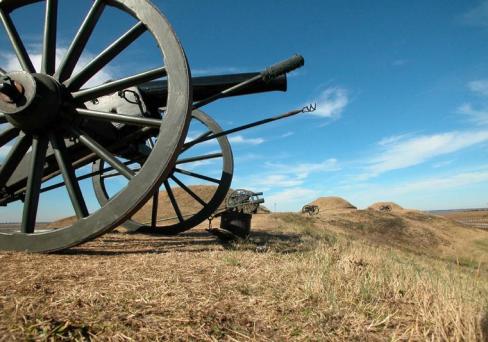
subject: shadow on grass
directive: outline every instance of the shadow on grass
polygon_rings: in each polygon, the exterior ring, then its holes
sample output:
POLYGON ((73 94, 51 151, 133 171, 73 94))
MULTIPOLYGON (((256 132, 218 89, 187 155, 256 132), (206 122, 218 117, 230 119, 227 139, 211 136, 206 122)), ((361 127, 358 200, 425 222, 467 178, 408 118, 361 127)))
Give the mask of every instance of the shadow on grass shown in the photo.
POLYGON ((142 254, 159 254, 173 252, 198 252, 232 250, 238 250, 253 251, 258 253, 269 252, 289 253, 300 252, 310 249, 305 240, 303 235, 295 233, 260 231, 252 231, 250 236, 245 239, 224 237, 214 235, 206 231, 201 230, 187 232, 174 236, 161 236, 161 235, 110 233, 102 236, 85 244, 55 253, 62 255, 87 255, 108 256, 142 254))

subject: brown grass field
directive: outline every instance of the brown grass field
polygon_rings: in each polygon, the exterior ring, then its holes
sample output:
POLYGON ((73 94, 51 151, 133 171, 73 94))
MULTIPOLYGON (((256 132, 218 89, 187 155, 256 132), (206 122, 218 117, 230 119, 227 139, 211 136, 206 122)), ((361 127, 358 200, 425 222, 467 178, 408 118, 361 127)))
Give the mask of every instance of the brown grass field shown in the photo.
POLYGON ((245 341, 250 340, 488 340, 488 231, 465 226, 443 217, 400 209, 390 211, 321 208, 320 215, 313 217, 292 213, 261 214, 253 217, 253 234, 246 240, 224 242, 205 231, 205 224, 177 237, 148 236, 115 232, 78 247, 55 254, 0 253, 2 276, 0 280, 0 340, 112 340, 116 341, 163 340, 245 341))

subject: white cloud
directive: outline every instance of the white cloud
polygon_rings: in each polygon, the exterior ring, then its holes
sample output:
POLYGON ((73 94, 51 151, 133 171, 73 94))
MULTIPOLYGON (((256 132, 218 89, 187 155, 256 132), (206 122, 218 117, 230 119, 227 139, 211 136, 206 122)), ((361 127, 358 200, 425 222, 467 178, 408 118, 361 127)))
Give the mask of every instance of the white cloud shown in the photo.
POLYGON ((483 170, 481 171, 467 172, 449 176, 439 177, 434 177, 398 185, 389 189, 392 193, 399 194, 430 191, 438 191, 442 189, 448 189, 466 186, 488 181, 488 170, 483 170))
POLYGON ((431 177, 407 182, 391 186, 388 186, 388 188, 378 189, 375 190, 375 195, 390 196, 398 196, 411 193, 425 193, 431 191, 435 191, 437 192, 441 190, 458 188, 485 182, 488 182, 488 169, 460 173, 459 174, 431 177))
POLYGON ((258 154, 252 153, 242 155, 240 154, 236 156, 235 155, 234 161, 237 163, 242 163, 251 161, 255 162, 254 161, 265 158, 264 156, 258 154))
MULTIPOLYGON (((91 78, 86 84, 85 87, 88 87, 102 84, 109 80, 115 79, 113 71, 109 67, 105 67, 91 78)), ((8 71, 21 70, 21 67, 16 56, 13 54, 7 53, 9 54, 0 54, 0 63, 6 67, 4 68, 8 71)), ((80 70, 84 66, 90 62, 95 56, 95 55, 88 53, 84 53, 77 64, 74 73, 80 70)), ((31 53, 30 56, 32 62, 36 70, 40 70, 42 61, 42 55, 39 51, 39 53, 31 53)), ((66 53, 67 48, 56 48, 56 65, 57 67, 66 53)))
POLYGON ((488 96, 488 80, 476 80, 468 83, 468 88, 473 92, 483 96, 488 96))
POLYGON ((392 144, 404 139, 409 136, 411 136, 410 132, 409 134, 405 134, 397 135, 386 137, 380 140, 377 144, 381 146, 384 146, 392 144))
POLYGON ((340 170, 337 160, 333 158, 316 163, 307 163, 289 164, 267 163, 266 166, 274 170, 274 172, 284 174, 290 174, 294 175, 300 179, 304 179, 308 177, 311 173, 326 172, 336 171, 340 170))
MULTIPOLYGON (((457 112, 467 117, 468 121, 476 125, 488 125, 488 104, 484 101, 485 103, 477 108, 470 103, 465 103, 457 108, 457 112)), ((483 99, 488 96, 488 80, 484 79, 472 81, 467 84, 468 89, 475 94, 483 97, 483 99)))
POLYGON ((256 180, 255 183, 261 187, 275 188, 276 187, 280 188, 285 187, 292 187, 300 185, 304 182, 303 178, 299 177, 292 176, 280 174, 269 174, 271 175, 266 175, 256 180))
POLYGON ((304 204, 309 202, 319 196, 319 191, 305 188, 295 187, 297 188, 291 188, 265 197, 269 209, 274 209, 274 205, 276 204, 276 209, 279 211, 295 211, 300 209, 304 204))
POLYGON ((290 131, 285 133, 280 136, 281 138, 285 138, 291 136, 295 134, 295 133, 290 131))
POLYGON ((434 168, 442 168, 446 166, 450 165, 455 161, 453 160, 445 160, 447 161, 443 161, 435 163, 431 166, 434 168))
POLYGON ((481 204, 475 204, 480 198, 468 187, 477 186, 486 186, 488 179, 488 165, 483 165, 473 169, 450 173, 440 173, 434 176, 414 178, 409 180, 396 183, 381 184, 369 183, 349 183, 345 184, 339 188, 339 192, 343 193, 349 199, 361 207, 366 207, 375 202, 380 201, 394 201, 407 208, 426 209, 446 209, 459 208, 469 206, 475 207, 481 204), (459 196, 446 195, 443 191, 448 191, 454 189, 459 189, 459 196), (466 198, 460 194, 469 194, 466 198))
POLYGON ((339 117, 349 102, 348 93, 346 89, 339 87, 329 87, 323 91, 316 102, 317 104, 317 110, 309 114, 322 117, 339 117))
POLYGON ((477 125, 488 125, 488 108, 482 109, 475 109, 471 104, 467 103, 460 106, 457 111, 461 114, 467 116, 469 121, 477 125))
POLYGON ((488 27, 488 1, 484 0, 475 7, 463 14, 462 19, 463 22, 468 25, 478 27, 488 27))
POLYGON ((243 179, 240 179, 236 182, 244 184, 253 184, 264 191, 271 190, 275 188, 284 188, 295 187, 303 184, 312 173, 328 172, 332 172, 340 170, 337 160, 333 159, 329 159, 322 162, 316 163, 283 164, 269 163, 264 164, 270 171, 265 172, 260 174, 256 174, 251 177, 243 179))
POLYGON ((263 143, 266 141, 262 138, 245 138, 244 136, 240 135, 235 135, 237 136, 233 136, 229 137, 229 141, 230 143, 239 144, 243 144, 258 145, 263 143))
POLYGON ((365 179, 377 176, 385 172, 414 166, 425 162, 438 156, 449 154, 474 145, 488 141, 488 131, 479 131, 451 132, 429 135, 419 136, 407 139, 394 141, 383 146, 383 151, 370 160, 365 168, 367 171, 358 178, 365 179))

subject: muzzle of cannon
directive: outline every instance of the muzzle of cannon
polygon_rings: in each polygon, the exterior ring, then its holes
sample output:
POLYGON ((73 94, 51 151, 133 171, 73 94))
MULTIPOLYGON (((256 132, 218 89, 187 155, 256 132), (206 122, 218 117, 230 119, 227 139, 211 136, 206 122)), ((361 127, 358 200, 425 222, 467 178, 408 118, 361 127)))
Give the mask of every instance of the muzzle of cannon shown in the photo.
POLYGON ((46 252, 64 249, 93 239, 120 225, 129 225, 129 230, 162 234, 176 234, 196 226, 217 211, 225 200, 231 184, 233 172, 233 157, 227 135, 312 110, 313 106, 299 109, 237 127, 224 130, 201 108, 222 98, 287 89, 286 73, 304 65, 304 58, 297 55, 256 73, 196 77, 192 78, 185 54, 167 18, 148 0, 86 0, 89 9, 63 57, 56 63, 59 5, 71 0, 1 0, 0 5, 0 18, 11 45, 11 51, 20 63, 20 70, 6 70, 0 67, 0 146, 6 153, 0 161, 0 205, 18 212, 19 224, 10 230, 0 231, 0 249, 46 252), (152 45, 159 48, 160 64, 147 70, 95 85, 86 84, 122 53, 131 48, 142 35, 152 40, 152 45), (12 18, 13 13, 38 3, 44 4, 42 41, 38 45, 42 47, 41 65, 35 67, 12 18), (78 65, 95 28, 109 9, 117 12, 118 20, 127 19, 129 28, 84 65, 78 65), (60 192, 65 193, 74 214, 72 218, 47 224, 38 219, 40 208, 52 205, 53 195, 46 203, 42 196, 60 192), (188 166, 218 160, 221 166, 210 174, 196 171, 188 166), (196 181, 213 184, 215 191, 207 198, 192 190, 196 181), (185 213, 177 193, 183 193, 199 206, 194 212, 185 213), (161 217, 159 210, 160 187, 165 193, 169 202, 165 204, 172 217, 161 217), (145 204, 152 207, 150 222, 138 219, 136 214, 145 204), (213 140, 218 143, 218 151, 202 152, 203 143, 213 140), (88 202, 88 191, 94 191, 99 208, 88 202), (193 137, 189 135, 197 124, 201 134, 193 137), (91 180, 90 186, 85 184, 84 180, 91 180))

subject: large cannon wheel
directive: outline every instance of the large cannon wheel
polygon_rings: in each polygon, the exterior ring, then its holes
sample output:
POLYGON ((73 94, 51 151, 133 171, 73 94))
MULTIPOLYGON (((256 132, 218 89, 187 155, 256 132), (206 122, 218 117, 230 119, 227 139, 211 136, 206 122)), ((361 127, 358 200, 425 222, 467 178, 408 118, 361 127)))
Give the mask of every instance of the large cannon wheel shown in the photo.
MULTIPOLYGON (((171 210, 161 210, 162 205, 159 200, 159 189, 157 189, 148 203, 151 207, 151 221, 144 221, 134 217, 123 223, 124 227, 133 232, 167 235, 174 235, 192 228, 205 220, 213 214, 225 200, 232 181, 233 171, 233 157, 230 144, 226 136, 222 136, 216 139, 218 146, 211 145, 210 151, 198 150, 199 144, 192 145, 190 140, 187 149, 183 148, 169 177, 165 180, 163 189, 169 198, 171 210), (221 162, 221 171, 218 175, 213 177, 200 173, 196 170, 188 170, 185 165, 191 167, 194 163, 209 161, 221 162), (187 181, 196 180, 199 184, 206 183, 214 185, 214 190, 204 198, 199 192, 190 188, 181 177, 185 177, 187 181), (185 211, 184 204, 180 203, 184 200, 183 196, 179 197, 175 195, 177 191, 186 194, 186 199, 191 201, 187 206, 198 208, 194 211, 185 211)), ((110 198, 106 185, 108 179, 114 180, 114 176, 122 177, 106 166, 105 161, 99 160, 93 164, 93 184, 95 193, 100 204, 104 205, 110 198)), ((194 110, 192 114, 192 120, 190 124, 190 129, 205 129, 197 138, 219 133, 223 130, 211 117, 199 110, 194 110)))
POLYGON ((24 6, 33 5, 41 0, 1 0, 0 5, 0 18, 23 71, 0 70, 0 147, 9 149, 0 169, 0 205, 12 205, 21 209, 22 222, 17 231, 0 233, 0 250, 55 251, 79 244, 102 234, 119 225, 139 209, 171 171, 187 132, 190 116, 191 94, 190 76, 185 55, 167 19, 148 0, 87 0, 92 5, 60 64, 55 66, 58 0, 46 0, 41 69, 36 70, 10 14, 24 6), (120 114, 99 112, 87 110, 84 103, 138 84, 167 76, 169 87, 167 102, 163 119, 130 117, 120 114), (143 32, 149 32, 163 55, 165 66, 89 88, 82 88, 94 75, 121 52, 128 48, 143 32), (89 212, 79 181, 79 169, 100 157, 129 180, 126 187, 99 209, 89 212), (78 72, 73 72, 104 9, 109 8, 133 19, 137 23, 78 72), (50 189, 45 183, 58 176, 66 189, 77 217, 69 226, 39 230, 37 219, 40 193, 50 189), (149 131, 156 132, 157 141, 138 173, 134 173, 116 157, 122 145, 131 143, 131 139, 139 138, 149 131), (112 125, 120 123, 134 127, 132 134, 112 145, 100 140, 88 127, 106 124, 112 125), (88 151, 81 159, 73 159, 73 150, 88 151))

